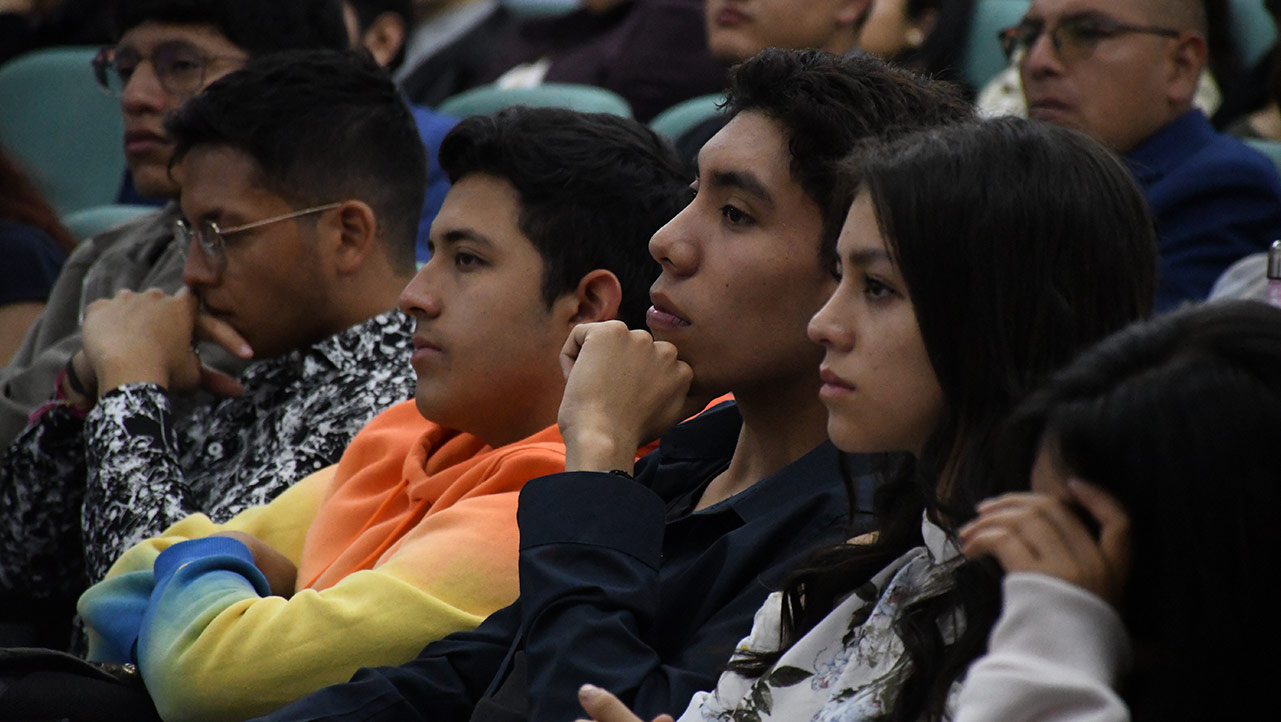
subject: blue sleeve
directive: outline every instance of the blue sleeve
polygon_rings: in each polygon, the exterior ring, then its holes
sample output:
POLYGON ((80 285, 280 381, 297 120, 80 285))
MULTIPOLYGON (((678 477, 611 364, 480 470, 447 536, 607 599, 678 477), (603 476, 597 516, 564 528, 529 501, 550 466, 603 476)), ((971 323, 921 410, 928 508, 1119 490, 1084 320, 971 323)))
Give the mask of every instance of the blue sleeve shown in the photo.
POLYGON ((410 108, 427 155, 427 170, 425 198, 419 221, 416 248, 416 261, 426 262, 430 256, 427 245, 430 227, 441 207, 450 187, 450 183, 439 162, 439 150, 445 136, 459 122, 458 118, 446 115, 438 114, 427 108, 410 104, 410 108))
POLYGON ((253 556, 247 546, 235 539, 214 536, 184 541, 167 548, 157 558, 154 565, 154 587, 142 618, 138 641, 138 663, 145 677, 149 661, 188 636, 198 637, 207 623, 228 606, 246 598, 270 596, 270 589, 266 579, 253 563, 253 556))
POLYGON ((78 611, 84 621, 91 640, 90 660, 137 663, 136 644, 154 587, 154 575, 150 569, 118 575, 90 587, 79 600, 78 611))
POLYGON ((1167 310, 1186 300, 1204 300, 1217 280, 1232 263, 1252 253, 1266 250, 1272 241, 1281 239, 1281 182, 1273 165, 1255 151, 1244 148, 1229 152, 1216 146, 1221 152, 1207 153, 1151 187, 1147 195, 1156 219, 1160 245, 1160 259, 1156 311, 1167 310))

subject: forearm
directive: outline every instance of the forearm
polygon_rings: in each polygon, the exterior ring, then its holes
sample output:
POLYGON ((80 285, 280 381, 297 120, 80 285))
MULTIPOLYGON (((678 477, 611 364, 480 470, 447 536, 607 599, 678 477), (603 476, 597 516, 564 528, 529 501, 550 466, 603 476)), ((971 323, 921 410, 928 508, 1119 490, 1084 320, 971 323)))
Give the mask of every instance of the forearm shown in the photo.
POLYGON ((661 564, 665 509, 661 499, 637 482, 611 474, 570 473, 533 480, 522 493, 519 516, 521 532, 521 588, 531 721, 574 719, 580 713, 575 690, 588 681, 615 692, 630 705, 637 690, 655 683, 664 687, 662 660, 643 633, 656 616, 659 602, 658 569, 661 564))
POLYGON ((256 537, 297 563, 308 527, 332 477, 331 467, 296 484, 270 504, 246 510, 223 525, 215 524, 202 514, 190 516, 156 536, 129 549, 111 566, 106 579, 90 588, 80 599, 78 607, 89 634, 91 658, 107 661, 133 661, 132 645, 138 634, 151 595, 153 566, 160 553, 181 542, 211 536, 222 531, 243 531, 256 537))
POLYGON ((190 497, 178 456, 177 439, 166 394, 156 386, 143 385, 116 389, 104 395, 86 420, 85 456, 88 469, 82 521, 87 566, 91 579, 100 579, 120 553, 199 510, 190 497))
POLYGON ((78 512, 84 495, 83 422, 65 407, 55 407, 48 410, 38 423, 27 429, 0 458, 0 591, 19 599, 73 599, 86 585, 80 543, 80 516, 78 512))
MULTIPOLYGON (((183 567, 158 583, 139 640, 139 666, 160 712, 167 719, 240 719, 268 712, 325 686, 345 681, 362 665, 398 664, 413 658, 426 641, 477 625, 484 615, 466 612, 463 605, 437 590, 426 590, 381 569, 359 572, 322 591, 303 589, 289 599, 265 596, 265 583, 246 555, 213 554, 183 567)), ((220 539, 198 541, 218 546, 238 543, 220 539)))
POLYGON ((1129 711, 1113 689, 1129 662, 1129 642, 1119 618, 1105 601, 1059 579, 1032 573, 1008 574, 1003 584, 1005 596, 1002 613, 992 632, 987 654, 972 665, 957 699, 955 722, 1059 720, 1063 722, 1129 722, 1129 711))

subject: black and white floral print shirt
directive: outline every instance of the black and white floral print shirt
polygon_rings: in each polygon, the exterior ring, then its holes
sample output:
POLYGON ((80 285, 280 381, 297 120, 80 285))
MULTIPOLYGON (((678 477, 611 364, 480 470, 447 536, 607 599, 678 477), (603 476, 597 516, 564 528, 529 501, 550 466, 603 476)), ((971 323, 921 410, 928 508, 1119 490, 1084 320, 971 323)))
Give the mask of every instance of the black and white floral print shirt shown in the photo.
POLYGON ((219 523, 250 507, 264 504, 310 473, 337 462, 352 437, 377 413, 414 395, 415 375, 409 363, 413 320, 399 311, 388 311, 305 349, 251 364, 241 377, 245 394, 196 408, 183 417, 175 416, 168 393, 154 384, 129 384, 105 394, 84 420, 76 418, 67 407, 54 407, 19 437, 0 462, 0 592, 30 599, 67 599, 102 577, 122 551, 193 513, 203 513, 219 523))

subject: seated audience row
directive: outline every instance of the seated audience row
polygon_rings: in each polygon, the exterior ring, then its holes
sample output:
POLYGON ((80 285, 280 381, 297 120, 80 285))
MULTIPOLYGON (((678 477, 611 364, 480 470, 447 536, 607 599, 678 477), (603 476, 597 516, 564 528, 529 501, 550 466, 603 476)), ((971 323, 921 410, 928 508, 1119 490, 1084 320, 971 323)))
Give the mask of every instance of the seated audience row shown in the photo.
MULTIPOLYGON (((67 600, 119 558, 80 599, 93 659, 137 666, 141 684, 4 672, 0 703, 19 717, 93 719, 119 694, 163 719, 573 719, 581 702, 604 722, 685 711, 685 718, 1006 719, 1046 708, 1148 718, 1214 714, 1169 702, 1199 672, 1142 658, 1125 676, 1127 630, 1145 653, 1172 649, 1170 631, 1188 607, 1126 588, 1172 577, 1169 538, 1151 548, 1161 516, 1140 508, 1115 473, 1128 467, 1083 445, 1073 420, 1047 411, 1057 393, 1107 394, 1117 369, 1107 359, 1224 326, 1249 334, 1276 322, 1266 307, 1229 307, 1220 313, 1190 309, 1113 342, 1056 376, 1080 352, 1162 304, 1172 249, 1155 190, 1167 177, 1134 160, 1159 134, 1190 133, 1195 66, 1205 58, 1200 4, 1182 1, 1144 26, 1040 0, 1005 38, 1047 123, 1005 118, 977 123, 955 89, 868 58, 766 50, 734 68, 723 124, 702 148, 691 202, 678 156, 642 124, 611 116, 519 108, 463 121, 444 139, 438 159, 452 184, 429 234, 431 260, 411 280, 425 159, 408 108, 374 61, 330 52, 263 53, 182 103, 175 94, 164 172, 178 198, 172 244, 186 246, 182 291, 126 289, 90 304, 52 398, 3 457, 8 544, 19 550, 0 574, 20 619, 67 600), (305 352, 364 325, 380 322, 413 351, 378 333, 384 376, 348 352, 354 395, 334 376, 334 354, 305 352), (1047 652, 1039 599, 1069 608, 1082 642, 1047 652), (1093 114, 1122 88, 1161 101, 1128 119, 1093 114), (253 362, 239 379, 205 365, 195 342, 253 362), (1171 72, 1143 77, 1120 44, 1171 72), (1110 24, 1113 34, 1073 37, 1081 23, 1110 24), (731 391, 736 402, 676 425, 731 391), (174 404, 201 389, 227 399, 174 404), (1109 380, 1073 386, 1111 367, 1109 380)), ((1131 432, 1135 449, 1206 443, 1194 426, 1131 432)), ((1246 528, 1220 547, 1225 555, 1263 534, 1259 520, 1231 505, 1210 508, 1220 522, 1246 528)), ((1254 177, 1275 199, 1244 191, 1215 195, 1281 219, 1276 173, 1254 177)), ((1249 166, 1255 161, 1210 137, 1185 166, 1249 166)), ((163 86, 163 71, 140 64, 120 79, 163 86)), ((1253 678, 1223 664, 1213 677, 1225 689, 1253 678)), ((1202 382, 1218 378, 1218 367, 1173 365, 1202 382)), ((1209 208, 1203 217, 1240 232, 1239 217, 1209 208)), ((1192 482, 1180 466, 1164 474, 1191 496, 1192 482)), ((1118 423, 1131 409, 1105 409, 1093 425, 1118 423)), ((1269 433, 1268 422, 1242 410, 1246 425, 1269 433)))

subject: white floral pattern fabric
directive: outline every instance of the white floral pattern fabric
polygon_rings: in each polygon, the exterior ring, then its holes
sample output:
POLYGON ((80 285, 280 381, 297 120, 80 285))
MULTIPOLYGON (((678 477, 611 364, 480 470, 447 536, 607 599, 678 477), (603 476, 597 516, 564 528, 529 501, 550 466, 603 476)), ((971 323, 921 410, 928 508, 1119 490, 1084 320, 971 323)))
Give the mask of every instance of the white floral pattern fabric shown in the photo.
POLYGON ((66 407, 55 407, 19 437, 0 462, 0 591, 18 590, 31 598, 66 598, 102 577, 122 551, 193 513, 203 513, 220 524, 248 507, 265 504, 298 480, 337 461, 353 436, 377 413, 413 395, 416 379, 410 363, 413 320, 399 311, 388 311, 305 349, 251 364, 241 377, 245 394, 196 408, 185 416, 176 416, 167 392, 152 384, 128 385, 105 394, 85 419, 77 419, 66 407))
MULTIPOLYGON (((729 671, 722 674, 714 691, 697 693, 678 722, 851 722, 878 718, 892 707, 909 667, 902 640, 894 630, 894 622, 905 607, 947 591, 952 586, 953 570, 961 561, 959 551, 940 528, 925 519, 922 530, 925 545, 909 551, 836 606, 819 624, 787 650, 767 674, 753 680, 729 671)), ((738 644, 739 651, 769 652, 779 649, 782 595, 776 591, 756 614, 751 634, 738 644)), ((959 619, 939 620, 945 637, 951 640, 960 629, 959 619)))

